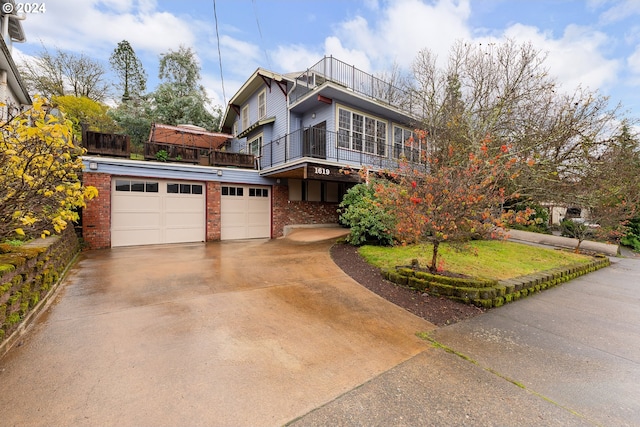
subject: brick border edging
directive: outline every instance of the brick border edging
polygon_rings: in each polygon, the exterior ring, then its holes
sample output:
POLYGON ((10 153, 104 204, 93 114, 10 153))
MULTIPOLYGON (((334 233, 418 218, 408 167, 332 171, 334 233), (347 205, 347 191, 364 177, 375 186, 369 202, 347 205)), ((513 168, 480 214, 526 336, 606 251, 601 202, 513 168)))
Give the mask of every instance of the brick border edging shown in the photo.
MULTIPOLYGON (((603 255, 597 255, 588 264, 577 264, 536 273, 505 280, 498 281, 492 286, 456 286, 422 278, 416 276, 417 272, 408 268, 393 269, 382 271, 384 278, 394 283, 436 296, 443 296, 461 302, 488 308, 498 307, 560 284, 610 265, 610 259, 603 255)), ((479 283, 488 283, 484 281, 479 283)))
MULTIPOLYGON (((76 260, 80 251, 80 243, 72 227, 66 229, 62 235, 57 235, 46 239, 52 239, 44 245, 40 245, 40 241, 36 240, 31 246, 39 247, 44 246, 45 248, 35 259, 33 267, 29 269, 33 275, 34 281, 38 280, 43 281, 45 275, 55 278, 46 291, 37 302, 12 329, 9 335, 0 340, 0 358, 4 357, 19 340, 29 328, 50 305, 61 288, 61 284, 67 273, 76 260), (55 271, 49 271, 52 267, 55 271), (55 263, 58 263, 57 269, 55 263)), ((33 292, 39 292, 35 288, 33 292)), ((28 273, 20 273, 25 275, 28 273)))

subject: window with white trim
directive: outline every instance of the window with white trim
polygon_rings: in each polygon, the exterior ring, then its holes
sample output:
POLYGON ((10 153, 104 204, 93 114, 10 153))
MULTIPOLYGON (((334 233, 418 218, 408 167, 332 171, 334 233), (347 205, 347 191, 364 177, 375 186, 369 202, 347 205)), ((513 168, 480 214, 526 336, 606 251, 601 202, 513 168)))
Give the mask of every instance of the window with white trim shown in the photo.
POLYGON ((241 115, 242 125, 242 131, 246 130, 249 126, 249 105, 245 105, 242 109, 241 115))
POLYGON ((401 158, 405 158, 409 161, 418 163, 423 161, 423 151, 426 150, 426 142, 420 140, 416 135, 414 131, 395 125, 393 127, 393 157, 398 159, 401 158))
POLYGON ((250 140, 248 140, 247 145, 247 153, 259 157, 260 155, 262 145, 262 141, 263 139, 262 135, 260 135, 250 140))
POLYGON ((386 143, 387 137, 386 122, 379 120, 375 117, 349 110, 345 108, 338 107, 338 147, 359 151, 380 156, 386 156, 386 143))
POLYGON ((259 120, 265 117, 267 113, 266 110, 266 89, 259 93, 258 98, 258 120, 259 120))

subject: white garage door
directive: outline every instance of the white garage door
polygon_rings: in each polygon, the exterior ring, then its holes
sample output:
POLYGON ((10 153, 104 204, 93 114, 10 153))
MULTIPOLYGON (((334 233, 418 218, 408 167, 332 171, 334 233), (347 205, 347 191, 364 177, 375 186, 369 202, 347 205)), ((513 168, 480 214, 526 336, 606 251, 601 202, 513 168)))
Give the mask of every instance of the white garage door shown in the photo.
POLYGON ((205 184, 200 182, 170 181, 134 178, 114 178, 112 184, 111 217, 111 237, 112 247, 122 246, 205 241, 206 232, 205 209, 205 184))
POLYGON ((245 239, 250 238, 271 238, 271 202, 270 191, 269 187, 233 185, 222 184, 221 192, 221 240, 245 239))

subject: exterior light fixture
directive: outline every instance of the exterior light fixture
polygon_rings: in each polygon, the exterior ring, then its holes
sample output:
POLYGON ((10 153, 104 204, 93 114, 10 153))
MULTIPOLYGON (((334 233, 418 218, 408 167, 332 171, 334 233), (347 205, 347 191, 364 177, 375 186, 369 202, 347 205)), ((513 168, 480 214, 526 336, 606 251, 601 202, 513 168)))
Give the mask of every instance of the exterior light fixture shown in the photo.
POLYGON ((223 171, 222 170, 218 170, 217 173, 218 176, 222 176, 223 175, 223 171))
POLYGON ((89 169, 92 170, 97 170, 98 168, 98 163, 96 162, 90 162, 89 165, 89 169))

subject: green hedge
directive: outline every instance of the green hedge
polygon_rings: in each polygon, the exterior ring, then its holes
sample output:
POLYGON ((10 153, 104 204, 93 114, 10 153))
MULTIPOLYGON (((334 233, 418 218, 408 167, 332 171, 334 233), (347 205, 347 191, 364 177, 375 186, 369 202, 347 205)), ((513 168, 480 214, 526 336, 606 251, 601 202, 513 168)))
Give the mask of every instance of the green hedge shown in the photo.
POLYGON ((386 279, 399 285, 438 296, 444 296, 454 300, 477 305, 486 308, 497 307, 560 284, 585 274, 610 265, 609 257, 603 256, 595 256, 590 263, 574 265, 501 281, 473 278, 461 278, 436 275, 407 268, 399 268, 383 271, 383 275, 386 279))

